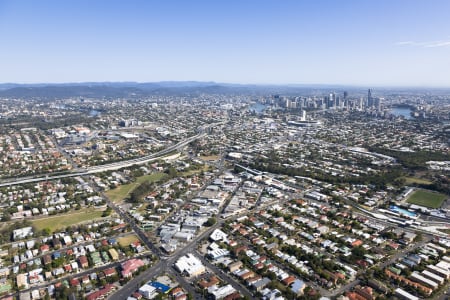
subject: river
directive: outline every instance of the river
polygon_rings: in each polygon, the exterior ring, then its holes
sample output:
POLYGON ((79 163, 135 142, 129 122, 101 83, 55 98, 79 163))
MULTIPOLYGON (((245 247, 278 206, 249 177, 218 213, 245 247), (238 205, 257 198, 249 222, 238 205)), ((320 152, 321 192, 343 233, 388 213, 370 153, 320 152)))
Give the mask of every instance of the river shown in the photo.
POLYGON ((260 114, 264 112, 264 111, 268 106, 269 105, 262 104, 257 102, 257 103, 252 104, 249 108, 250 111, 254 111, 258 114, 260 114))
POLYGON ((391 109, 391 113, 397 117, 402 116, 406 119, 410 119, 412 118, 411 114, 412 110, 410 108, 406 107, 394 107, 391 109))

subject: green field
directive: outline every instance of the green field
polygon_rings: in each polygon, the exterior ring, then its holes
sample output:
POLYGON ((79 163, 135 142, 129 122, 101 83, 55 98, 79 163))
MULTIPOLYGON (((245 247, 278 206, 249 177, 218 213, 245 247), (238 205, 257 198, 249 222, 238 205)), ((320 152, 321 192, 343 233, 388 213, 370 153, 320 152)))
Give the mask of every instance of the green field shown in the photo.
POLYGON ((1 294, 11 291, 12 287, 10 282, 8 281, 6 282, 1 284, 0 287, 0 294, 1 294))
POLYGON ((411 194, 407 200, 408 203, 414 204, 430 208, 439 208, 447 197, 446 195, 438 193, 425 190, 416 190, 411 194))
POLYGON ((31 221, 33 227, 37 230, 42 230, 46 228, 50 229, 52 233, 57 230, 65 228, 72 225, 101 218, 103 211, 97 210, 92 210, 85 209, 71 213, 54 216, 46 217, 48 218, 39 219, 31 221))
POLYGON ((405 180, 405 182, 407 185, 416 183, 419 184, 429 185, 433 183, 432 182, 426 179, 419 178, 415 177, 403 177, 405 180))
POLYGON ((133 234, 122 237, 119 237, 117 240, 117 241, 122 247, 126 247, 130 245, 132 243, 139 240, 139 238, 135 235, 133 234))
POLYGON ((122 185, 114 189, 110 190, 105 193, 106 195, 111 201, 116 202, 120 202, 124 200, 134 189, 142 183, 146 181, 156 182, 160 181, 168 175, 165 173, 153 173, 153 174, 141 176, 141 177, 136 178, 136 181, 128 184, 122 185))
POLYGON ((195 174, 200 174, 202 172, 206 172, 210 170, 210 166, 206 165, 205 164, 202 168, 193 170, 187 171, 181 173, 180 176, 185 177, 191 176, 195 174))

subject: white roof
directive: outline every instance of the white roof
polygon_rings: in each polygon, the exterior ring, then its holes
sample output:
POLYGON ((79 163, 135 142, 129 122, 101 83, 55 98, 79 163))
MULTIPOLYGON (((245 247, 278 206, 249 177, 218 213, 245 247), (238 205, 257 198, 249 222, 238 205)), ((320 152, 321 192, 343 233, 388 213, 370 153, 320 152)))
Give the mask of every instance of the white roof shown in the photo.
POLYGON ((205 269, 203 265, 200 260, 190 253, 189 253, 184 256, 180 257, 175 264, 175 267, 181 272, 185 272, 191 275, 191 274, 195 274, 205 269))
POLYGON ((210 238, 214 241, 219 241, 221 240, 226 241, 227 239, 227 234, 220 230, 220 229, 216 229, 211 233, 210 238))

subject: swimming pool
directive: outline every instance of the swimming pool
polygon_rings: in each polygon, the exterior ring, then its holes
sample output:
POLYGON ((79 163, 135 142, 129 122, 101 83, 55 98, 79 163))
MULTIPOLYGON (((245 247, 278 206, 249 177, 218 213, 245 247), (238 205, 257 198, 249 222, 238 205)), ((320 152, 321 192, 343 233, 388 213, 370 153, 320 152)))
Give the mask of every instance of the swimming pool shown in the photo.
POLYGON ((417 214, 413 212, 400 208, 394 205, 391 205, 390 208, 391 211, 398 213, 401 215, 404 215, 411 218, 416 218, 417 216, 417 214))

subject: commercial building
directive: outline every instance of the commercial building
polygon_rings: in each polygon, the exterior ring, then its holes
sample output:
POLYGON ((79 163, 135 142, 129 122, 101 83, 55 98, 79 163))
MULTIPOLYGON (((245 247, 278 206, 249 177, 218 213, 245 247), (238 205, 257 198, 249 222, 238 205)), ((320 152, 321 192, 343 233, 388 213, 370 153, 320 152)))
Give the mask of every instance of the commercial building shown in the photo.
POLYGON ((177 261, 174 266, 179 272, 188 276, 196 276, 201 274, 205 272, 206 270, 201 261, 192 254, 190 253, 189 253, 184 256, 180 257, 177 261))

